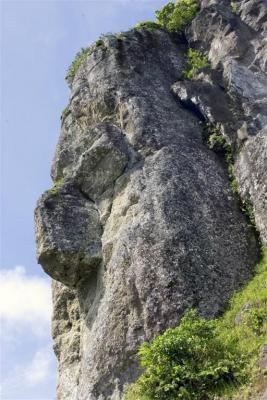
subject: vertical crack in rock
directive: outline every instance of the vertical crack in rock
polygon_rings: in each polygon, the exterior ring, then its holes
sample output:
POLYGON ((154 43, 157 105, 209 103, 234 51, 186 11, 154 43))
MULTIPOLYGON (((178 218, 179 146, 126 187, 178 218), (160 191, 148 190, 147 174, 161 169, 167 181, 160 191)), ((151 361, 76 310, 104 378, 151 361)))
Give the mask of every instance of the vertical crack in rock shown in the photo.
POLYGON ((230 143, 236 151, 236 174, 242 195, 251 197, 256 211, 256 222, 264 241, 266 229, 264 211, 266 160, 264 154, 266 135, 263 124, 265 120, 265 79, 260 41, 264 32, 255 30, 258 22, 248 15, 242 2, 241 19, 231 13, 225 3, 215 1, 211 7, 207 1, 187 33, 188 41, 197 48, 208 51, 217 71, 202 74, 197 81, 181 82, 186 65, 187 42, 175 35, 159 30, 135 29, 124 33, 121 38, 108 35, 100 46, 94 45, 73 79, 69 107, 62 120, 62 128, 52 168, 55 187, 40 198, 36 211, 36 223, 38 258, 44 269, 53 279, 53 300, 54 304, 53 335, 59 366, 57 398, 61 400, 119 400, 128 383, 136 379, 140 372, 135 355, 140 344, 178 323, 186 308, 196 307, 204 317, 213 318, 224 308, 232 293, 250 278, 259 253, 255 232, 241 211, 237 200, 230 187, 227 171, 220 159, 203 144, 198 116, 221 125, 230 143), (236 133, 245 121, 248 127, 248 138, 244 141, 236 133), (199 112, 197 116, 187 110, 176 98, 194 105, 199 112))

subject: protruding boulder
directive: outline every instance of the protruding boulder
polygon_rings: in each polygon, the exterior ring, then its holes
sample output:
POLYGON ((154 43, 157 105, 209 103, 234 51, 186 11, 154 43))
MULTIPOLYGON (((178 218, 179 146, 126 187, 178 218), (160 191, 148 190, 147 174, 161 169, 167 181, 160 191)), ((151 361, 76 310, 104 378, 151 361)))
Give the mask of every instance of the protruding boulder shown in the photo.
POLYGON ((75 287, 80 283, 88 278, 92 272, 100 264, 102 256, 101 249, 101 242, 102 228, 99 219, 99 213, 94 203, 83 196, 79 191, 72 188, 69 185, 59 189, 57 194, 53 194, 46 192, 39 200, 35 215, 36 221, 36 230, 38 262, 41 263, 45 271, 53 278, 71 287, 75 287))

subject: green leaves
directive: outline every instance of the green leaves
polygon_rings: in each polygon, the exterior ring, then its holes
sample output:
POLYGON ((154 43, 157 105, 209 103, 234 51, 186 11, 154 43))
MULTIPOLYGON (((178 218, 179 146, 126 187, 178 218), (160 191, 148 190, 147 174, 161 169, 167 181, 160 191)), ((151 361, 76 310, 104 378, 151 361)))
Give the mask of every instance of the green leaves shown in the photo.
POLYGON ((63 178, 59 178, 61 179, 56 180, 53 185, 53 187, 48 190, 49 195, 53 196, 57 196, 59 194, 60 190, 64 183, 64 179, 63 178))
POLYGON ((236 393, 244 393, 252 381, 259 379, 258 370, 255 365, 260 349, 267 339, 267 249, 261 261, 257 266, 256 275, 242 291, 236 293, 230 303, 228 311, 219 319, 208 321, 198 316, 195 310, 187 311, 178 327, 166 330, 163 334, 157 337, 150 343, 143 344, 139 351, 139 358, 144 372, 135 384, 131 386, 126 396, 126 400, 204 400, 213 399, 221 395, 230 399, 236 393))
POLYGON ((233 158, 231 146, 227 141, 225 137, 222 134, 219 126, 209 126, 209 135, 207 141, 208 148, 221 155, 225 157, 227 162, 231 162, 233 158))
POLYGON ((141 348, 139 352, 140 361, 145 370, 144 374, 138 380, 136 386, 140 394, 148 399, 172 400, 183 399, 208 399, 211 394, 215 393, 227 382, 232 382, 237 380, 235 373, 242 369, 242 358, 238 351, 231 344, 226 345, 218 336, 218 320, 208 321, 198 316, 195 310, 190 310, 183 317, 180 324, 177 328, 167 330, 164 334, 157 337, 153 340, 151 344, 145 343, 141 348))
POLYGON ((188 67, 186 71, 184 71, 184 77, 188 79, 193 79, 198 71, 202 68, 209 67, 210 69, 210 64, 208 58, 208 56, 198 51, 194 51, 193 49, 189 48, 187 54, 187 61, 188 67))
POLYGON ((139 29, 140 29, 155 30, 162 28, 162 26, 157 23, 153 21, 142 21, 138 23, 137 23, 134 28, 139 29))
POLYGON ((186 27, 192 20, 195 16, 198 10, 198 4, 196 0, 177 0, 176 3, 171 2, 167 3, 164 7, 156 12, 157 22, 167 30, 173 32, 182 33, 186 27))
POLYGON ((91 49, 89 48, 82 48, 76 55, 75 59, 74 60, 68 69, 66 78, 68 82, 72 81, 78 69, 81 64, 86 58, 91 51, 91 49))

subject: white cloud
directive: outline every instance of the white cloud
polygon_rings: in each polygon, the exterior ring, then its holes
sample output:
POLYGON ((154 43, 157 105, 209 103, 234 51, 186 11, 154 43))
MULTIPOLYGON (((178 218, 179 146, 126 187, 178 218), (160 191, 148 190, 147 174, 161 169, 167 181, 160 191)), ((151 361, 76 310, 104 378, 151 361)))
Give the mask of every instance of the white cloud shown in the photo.
POLYGON ((0 273, 0 323, 1 327, 0 332, 2 353, 0 362, 1 364, 1 378, 0 399, 41 400, 51 400, 55 385, 56 365, 52 349, 51 336, 51 320, 52 306, 50 282, 48 278, 31 275, 27 274, 24 266, 17 266, 12 269, 3 269, 0 273))
POLYGON ((39 384, 47 380, 51 372, 50 369, 52 358, 51 349, 47 348, 42 348, 37 351, 34 356, 31 362, 23 368, 23 376, 25 379, 26 383, 32 386, 39 384))
MULTIPOLYGON (((29 396, 25 395, 21 397, 21 399, 32 398, 31 393, 35 393, 37 392, 30 392, 36 388, 43 389, 45 384, 45 386, 51 386, 54 382, 55 371, 54 370, 52 353, 50 348, 47 346, 37 350, 30 361, 25 363, 21 362, 13 366, 12 371, 8 371, 2 380, 0 395, 2 395, 1 400, 5 395, 9 398, 13 398, 18 400, 18 393, 28 393, 29 396)), ((41 393, 37 394, 39 395, 33 398, 38 399, 45 400, 41 393)))
POLYGON ((12 269, 5 269, 0 272, 0 314, 1 322, 5 324, 5 326, 12 327, 13 330, 25 325, 38 335, 42 333, 44 327, 50 325, 52 309, 51 294, 51 290, 49 281, 42 277, 26 275, 25 267, 18 266, 12 269))

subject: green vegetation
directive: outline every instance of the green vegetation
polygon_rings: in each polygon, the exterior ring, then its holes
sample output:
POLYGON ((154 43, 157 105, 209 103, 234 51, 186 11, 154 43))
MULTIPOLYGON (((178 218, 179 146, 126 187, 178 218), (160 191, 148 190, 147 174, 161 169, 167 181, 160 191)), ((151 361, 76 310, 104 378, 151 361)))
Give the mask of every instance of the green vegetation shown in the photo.
POLYGON ((205 55, 199 51, 194 51, 193 49, 189 48, 187 54, 187 61, 188 65, 187 69, 183 74, 185 78, 189 79, 193 79, 198 71, 202 68, 209 67, 210 69, 210 65, 207 54, 205 55))
POLYGON ((232 150, 230 144, 227 143, 225 136, 222 135, 218 126, 215 126, 211 128, 210 134, 207 140, 208 145, 209 149, 213 150, 214 151, 218 154, 223 155, 226 159, 227 163, 233 160, 232 150))
POLYGON ((260 373, 255 363, 259 355, 259 351, 267 339, 267 248, 261 261, 256 268, 256 275, 245 288, 235 294, 230 302, 228 309, 221 318, 211 321, 207 321, 197 315, 195 311, 190 310, 185 314, 177 328, 167 330, 161 335, 155 338, 151 344, 146 343, 139 349, 139 358, 144 372, 135 384, 130 387, 126 396, 126 400, 176 400, 180 399, 196 400, 213 399, 217 396, 224 396, 228 399, 247 399, 252 384, 263 380, 264 372, 260 373))
POLYGON ((156 11, 157 22, 164 28, 169 31, 172 32, 182 33, 186 27, 193 19, 197 13, 198 9, 199 9, 197 0, 177 0, 176 3, 169 2, 159 10, 156 11))
POLYGON ((74 77, 77 71, 81 64, 86 58, 91 51, 91 49, 89 48, 82 48, 76 55, 75 59, 74 60, 68 70, 67 73, 66 79, 69 81, 71 81, 74 77))
MULTIPOLYGON (((162 9, 156 11, 157 22, 149 21, 144 21, 139 23, 135 25, 135 28, 143 28, 149 30, 155 30, 161 28, 163 28, 171 32, 175 32, 182 33, 187 25, 190 23, 195 16, 198 10, 198 4, 197 0, 177 0, 176 3, 170 2, 165 5, 162 9)), ((93 50, 90 48, 82 48, 76 55, 74 60, 68 69, 66 77, 67 81, 71 82, 81 64, 91 52, 93 50)), ((125 38, 121 33, 117 34, 112 34, 108 33, 104 36, 116 39, 120 42, 125 38)), ((103 34, 96 42, 97 47, 104 45, 103 34)))
POLYGON ((231 4, 231 9, 234 14, 237 14, 238 12, 238 6, 236 2, 235 1, 231 1, 230 6, 231 4))
POLYGON ((98 47, 104 45, 104 41, 102 39, 98 39, 96 42, 96 46, 98 47))
POLYGON ((227 399, 240 399, 244 400, 248 399, 252 388, 266 380, 265 371, 258 369, 255 364, 258 358, 259 352, 263 345, 267 340, 267 249, 264 250, 261 262, 257 266, 255 276, 246 287, 235 295, 231 301, 228 310, 219 321, 220 337, 225 343, 232 343, 244 357, 245 361, 245 369, 248 373, 248 380, 238 389, 230 390, 224 389, 228 395, 227 399))
POLYGON ((101 34, 99 39, 96 42, 96 46, 99 46, 104 45, 104 38, 106 38, 110 40, 123 41, 126 37, 123 32, 114 33, 110 32, 108 32, 104 34, 101 34))
POLYGON ((226 137, 222 135, 219 125, 214 125, 207 123, 202 124, 203 140, 207 143, 208 148, 212 150, 224 158, 228 166, 228 173, 230 181, 230 185, 233 191, 233 192, 237 194, 242 212, 246 215, 252 226, 256 229, 254 210, 253 205, 250 201, 245 199, 241 197, 237 181, 235 177, 234 164, 234 157, 231 145, 227 142, 226 137))
MULTIPOLYGON (((233 158, 231 154, 228 159, 230 159, 228 163, 228 172, 230 181, 230 185, 234 193, 236 193, 238 196, 240 204, 240 207, 242 211, 247 217, 253 227, 256 229, 255 216, 253 204, 248 199, 246 200, 242 198, 239 191, 239 187, 237 181, 235 177, 234 170, 233 158)), ((258 240, 260 241, 260 239, 258 236, 258 240)), ((258 234, 257 230, 256 233, 258 234)))
POLYGON ((59 179, 54 182, 53 187, 48 190, 47 192, 52 196, 56 196, 58 195, 60 190, 64 183, 64 179, 62 178, 59 179))
POLYGON ((63 119, 71 112, 68 104, 63 110, 61 114, 61 119, 63 119))
MULTIPOLYGON (((187 25, 190 23, 195 16, 198 10, 198 4, 197 0, 177 0, 176 3, 170 2, 165 5, 162 9, 156 11, 157 22, 149 21, 144 21, 139 23, 135 25, 135 28, 143 28, 149 30, 155 30, 163 27, 165 29, 171 32, 175 32, 182 33, 187 25)), ((81 64, 91 52, 93 50, 90 48, 82 48, 76 55, 74 60, 68 69, 66 77, 67 81, 71 82, 81 64)), ((125 37, 120 33, 115 35, 109 33, 104 36, 116 39, 121 42, 125 37)), ((99 47, 103 45, 104 43, 102 36, 96 41, 96 46, 99 47)))
POLYGON ((137 29, 142 28, 150 30, 156 30, 161 28, 163 27, 159 24, 155 22, 151 21, 143 21, 138 23, 133 27, 137 29))
POLYGON ((121 42, 125 39, 125 35, 124 37, 123 33, 119 32, 120 33, 115 34, 115 39, 116 37, 117 41, 121 42))
POLYGON ((209 149, 224 157, 226 162, 231 165, 233 164, 234 160, 232 149, 231 145, 227 142, 226 138, 221 132, 220 126, 219 124, 215 125, 210 123, 204 122, 206 123, 201 123, 202 127, 202 134, 204 142, 206 143, 209 149))
POLYGON ((223 342, 218 334, 218 320, 208 321, 198 316, 195 311, 190 310, 183 317, 180 324, 177 328, 167 330, 163 335, 159 336, 150 344, 145 343, 140 349, 139 354, 141 361, 141 366, 145 368, 145 372, 138 380, 137 387, 141 394, 145 396, 145 399, 177 400, 194 399, 204 399, 211 398, 212 394, 220 393, 226 384, 232 384, 235 382, 240 382, 245 378, 244 369, 244 361, 241 354, 231 343, 227 344, 223 342))

